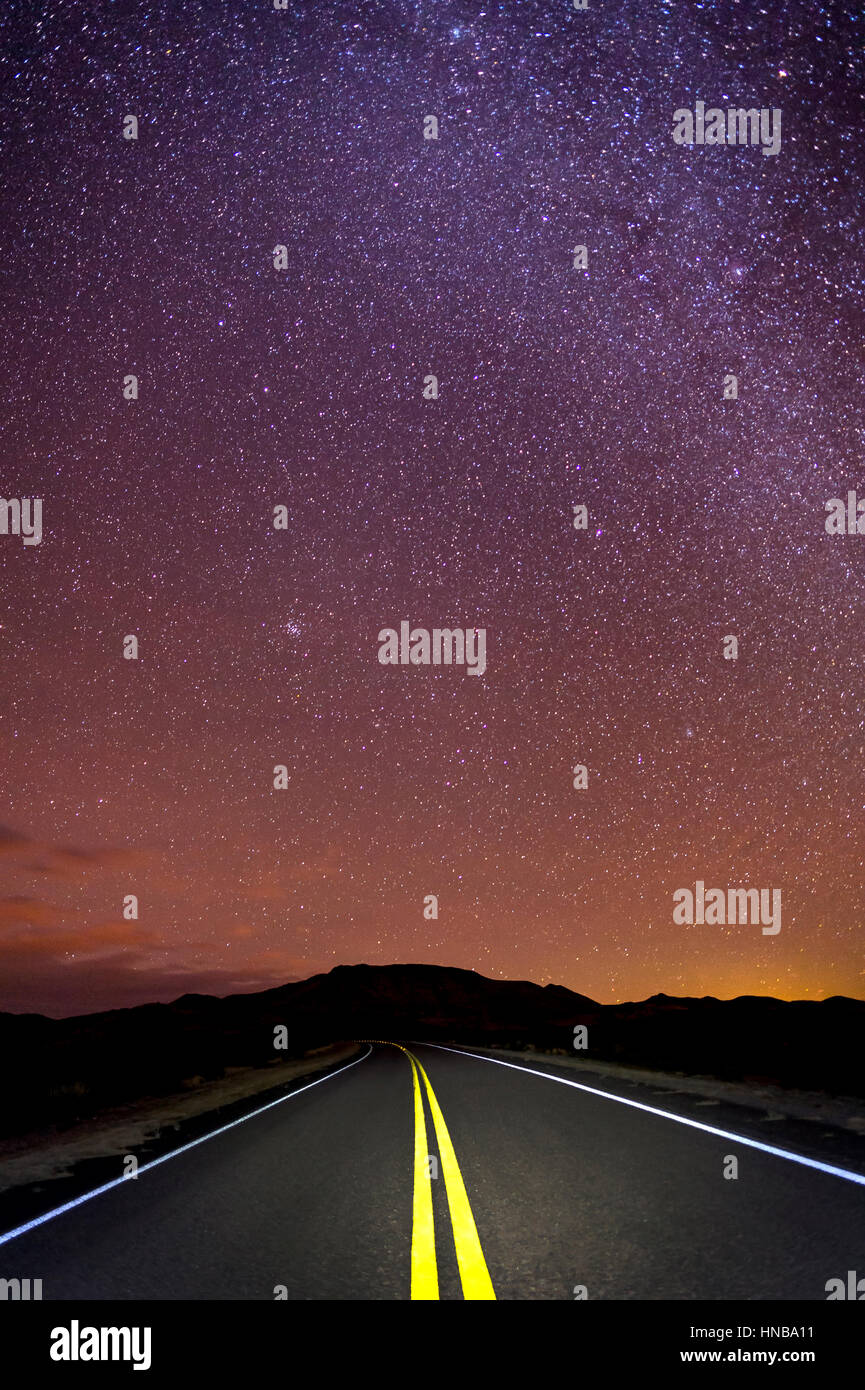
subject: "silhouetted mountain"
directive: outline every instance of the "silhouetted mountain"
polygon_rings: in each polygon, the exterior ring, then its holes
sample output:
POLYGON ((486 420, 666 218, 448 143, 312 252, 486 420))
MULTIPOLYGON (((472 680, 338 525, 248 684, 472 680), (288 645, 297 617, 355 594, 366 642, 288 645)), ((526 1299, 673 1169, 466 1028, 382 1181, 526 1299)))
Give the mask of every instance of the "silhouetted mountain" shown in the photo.
POLYGON ((472 971, 428 965, 355 965, 257 993, 218 998, 190 993, 169 1004, 154 1004, 58 1020, 36 1015, 0 1014, 0 1041, 7 1066, 0 1134, 46 1125, 62 1126, 116 1104, 175 1091, 198 1080, 216 1079, 231 1067, 262 1067, 331 1043, 364 1038, 449 1042, 573 1053, 575 1024, 588 1026, 588 1048, 578 1056, 732 1079, 764 1080, 838 1094, 865 1095, 860 1056, 865 1002, 839 997, 820 1002, 786 1002, 767 997, 679 999, 661 993, 643 1002, 604 1006, 561 986, 489 979, 472 971))

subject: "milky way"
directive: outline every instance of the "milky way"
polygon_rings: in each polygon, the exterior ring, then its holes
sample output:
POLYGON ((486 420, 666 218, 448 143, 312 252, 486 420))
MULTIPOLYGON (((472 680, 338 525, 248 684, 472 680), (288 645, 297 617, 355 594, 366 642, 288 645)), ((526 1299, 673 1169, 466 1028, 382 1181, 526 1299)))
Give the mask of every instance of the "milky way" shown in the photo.
POLYGON ((257 4, 10 4, 2 16, 2 341, 0 357, 3 498, 43 498, 42 543, 0 534, 0 769, 6 802, 0 918, 0 1007, 68 1013, 203 990, 255 989, 347 962, 429 961, 566 985, 604 1001, 668 994, 863 995, 863 537, 825 533, 826 500, 864 490, 861 17, 853 6, 722 3, 396 3, 274 6, 257 4), (674 924, 673 893, 696 882, 783 890, 783 929, 674 924), (672 140, 673 111, 697 104, 781 110, 781 147, 679 145, 672 140), (488 669, 379 664, 379 630, 484 627, 488 669), (138 637, 138 660, 123 659, 125 636, 138 637))

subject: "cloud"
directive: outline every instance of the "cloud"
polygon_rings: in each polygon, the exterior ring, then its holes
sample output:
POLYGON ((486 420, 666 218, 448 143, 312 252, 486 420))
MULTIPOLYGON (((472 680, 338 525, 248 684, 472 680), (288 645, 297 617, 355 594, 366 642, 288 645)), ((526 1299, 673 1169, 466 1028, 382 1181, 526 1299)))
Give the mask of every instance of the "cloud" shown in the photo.
POLYGON ((124 920, 109 920, 88 924, 79 922, 67 925, 57 925, 66 918, 48 905, 30 900, 30 917, 25 916, 29 906, 19 907, 5 899, 9 915, 5 920, 17 922, 17 928, 0 933, 0 964, 5 972, 11 962, 42 957, 93 957, 130 947, 137 950, 165 945, 162 939, 156 932, 141 929, 137 923, 124 920), (33 910, 34 903, 39 908, 38 912, 33 910), (40 919, 43 910, 47 914, 40 919))
POLYGON ((139 953, 128 951, 122 955, 95 961, 47 962, 41 967, 38 992, 34 990, 32 963, 25 959, 8 969, 5 961, 0 984, 0 1011, 27 1013, 39 1012, 58 1018, 155 1002, 168 1003, 187 993, 210 994, 218 997, 267 989, 313 973, 322 967, 298 960, 296 974, 232 970, 157 968, 139 953))
POLYGON ((44 848, 42 863, 32 866, 39 872, 62 879, 68 880, 82 877, 95 870, 114 872, 132 872, 141 868, 150 862, 151 854, 145 851, 125 848, 106 847, 93 850, 86 850, 73 846, 65 845, 44 848))
POLYGON ((14 895, 0 899, 0 927, 7 923, 24 924, 39 926, 53 926, 62 919, 63 915, 53 904, 43 900, 22 895, 14 895))
POLYGON ((20 866, 30 873, 43 874, 67 880, 81 878, 92 871, 127 872, 134 871, 150 863, 154 857, 151 851, 122 847, 106 846, 88 849, 68 844, 55 845, 38 841, 8 825, 0 825, 0 855, 26 860, 20 866))
POLYGON ((14 854, 31 848, 34 842, 27 837, 9 826, 0 823, 0 854, 14 854))

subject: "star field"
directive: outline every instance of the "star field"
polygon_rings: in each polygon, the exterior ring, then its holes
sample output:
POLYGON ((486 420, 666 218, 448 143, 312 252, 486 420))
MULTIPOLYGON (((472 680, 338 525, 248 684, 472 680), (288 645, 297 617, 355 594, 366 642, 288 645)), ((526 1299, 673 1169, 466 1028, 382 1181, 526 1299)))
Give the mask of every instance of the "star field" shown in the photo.
POLYGON ((2 315, 0 358, 1 495, 45 499, 42 544, 0 534, 0 769, 6 804, 0 836, 0 1008, 70 1013, 207 991, 261 988, 346 962, 428 961, 565 985, 604 1002, 667 994, 863 995, 863 537, 826 535, 825 501, 865 487, 863 468, 862 16, 852 4, 661 3, 446 3, 165 4, 10 4, 0 20, 2 315), (783 890, 783 930, 674 925, 672 893, 696 882, 783 890), (487 671, 379 665, 377 634, 400 624, 487 629, 487 671), (781 148, 676 146, 672 112, 696 104, 781 109, 781 148), (122 918, 123 895, 139 896, 139 919, 122 918), (124 635, 138 636, 139 660, 123 660, 124 635), (739 660, 723 659, 725 635, 738 635, 739 660), (128 112, 139 118, 138 140, 121 137, 128 112), (588 507, 589 529, 573 529, 574 505, 588 507), (438 895, 438 920, 423 918, 426 894, 438 895), (587 766, 587 790, 573 789, 574 765, 587 766), (123 399, 126 375, 138 377, 139 399, 123 399), (274 766, 287 767, 288 789, 273 790, 274 766), (438 377, 439 399, 423 399, 427 374, 438 377), (427 115, 438 117, 439 139, 423 139, 427 115))

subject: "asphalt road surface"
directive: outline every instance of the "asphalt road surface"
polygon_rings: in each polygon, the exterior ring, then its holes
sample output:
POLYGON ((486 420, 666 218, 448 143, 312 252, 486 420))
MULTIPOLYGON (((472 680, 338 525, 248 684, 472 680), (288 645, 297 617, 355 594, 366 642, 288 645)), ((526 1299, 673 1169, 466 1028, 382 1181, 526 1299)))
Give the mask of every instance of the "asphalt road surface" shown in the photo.
POLYGON ((623 1081, 611 1081, 541 1063, 505 1064, 462 1051, 375 1043, 360 1059, 325 1077, 19 1234, 0 1238, 0 1278, 42 1278, 44 1299, 274 1300, 538 1299, 543 1300, 773 1299, 826 1300, 826 1281, 865 1269, 865 1177, 839 1162, 837 1149, 822 1158, 813 1144, 774 1154, 759 1146, 784 1148, 791 1132, 764 1124, 751 1112, 623 1081))

